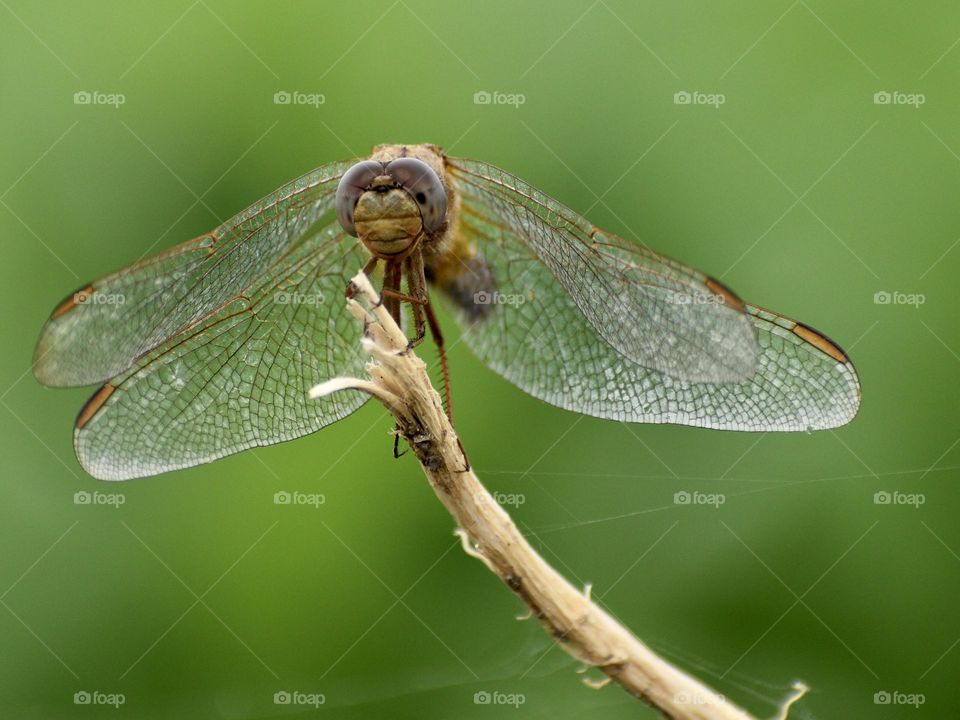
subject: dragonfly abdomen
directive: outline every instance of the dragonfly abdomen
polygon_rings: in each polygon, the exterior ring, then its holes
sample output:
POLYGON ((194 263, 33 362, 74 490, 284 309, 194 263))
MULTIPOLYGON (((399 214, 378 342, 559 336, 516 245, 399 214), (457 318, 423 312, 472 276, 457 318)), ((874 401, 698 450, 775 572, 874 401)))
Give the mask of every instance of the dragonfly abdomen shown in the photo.
POLYGON ((453 263, 449 262, 449 254, 439 255, 435 262, 428 262, 425 267, 428 280, 462 310, 471 322, 482 320, 492 313, 495 307, 498 287, 492 269, 483 256, 477 252, 466 258, 455 258, 453 263))

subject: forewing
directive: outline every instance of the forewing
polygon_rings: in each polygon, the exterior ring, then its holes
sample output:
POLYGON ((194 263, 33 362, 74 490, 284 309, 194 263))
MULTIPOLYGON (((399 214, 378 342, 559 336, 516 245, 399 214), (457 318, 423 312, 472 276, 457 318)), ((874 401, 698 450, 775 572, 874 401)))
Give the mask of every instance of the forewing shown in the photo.
POLYGON ((348 415, 367 399, 361 393, 341 393, 319 400, 308 399, 309 387, 337 375, 360 375, 364 366, 359 327, 344 307, 343 295, 347 282, 368 259, 354 238, 345 235, 329 210, 313 231, 238 294, 210 314, 138 359, 132 368, 109 382, 89 401, 77 421, 75 448, 80 462, 91 475, 105 480, 123 480, 196 465, 253 447, 273 444, 305 435, 348 415))
POLYGON ((34 373, 41 383, 56 386, 84 385, 102 382, 127 370, 140 357, 199 322, 249 288, 297 248, 318 221, 329 212, 339 179, 351 163, 338 162, 327 164, 273 192, 211 232, 153 256, 104 277, 71 296, 56 308, 44 327, 35 352, 34 373))
MULTIPOLYGON (((574 266, 590 296, 570 290, 571 280, 555 269, 556 257, 588 256, 582 235, 583 222, 564 209, 564 221, 542 199, 537 201, 546 217, 541 218, 531 207, 529 185, 512 191, 504 178, 496 191, 456 172, 463 196, 459 228, 465 240, 474 243, 488 264, 496 291, 495 299, 480 310, 456 302, 450 305, 463 327, 465 341, 493 369, 534 396, 561 407, 594 416, 630 422, 675 423, 718 429, 753 431, 789 431, 831 428, 849 422, 857 412, 860 398, 858 375, 842 350, 811 328, 753 305, 743 305, 740 315, 752 330, 746 339, 735 322, 732 327, 737 343, 752 343, 756 349, 755 369, 746 379, 698 381, 677 372, 678 364, 672 360, 667 364, 673 372, 665 372, 663 363, 636 362, 596 327, 597 317, 610 313, 600 294, 637 290, 639 280, 623 287, 609 281, 599 282, 595 265, 578 259, 574 266), (582 309, 592 301, 601 305, 600 313, 582 309), (567 244, 579 249, 552 250, 567 244), (544 247, 555 255, 544 260, 544 247)), ((621 241, 617 251, 654 278, 684 278, 709 289, 713 281, 691 269, 642 249, 631 249, 621 241)), ((683 348, 709 346, 719 330, 711 316, 685 324, 683 348)), ((670 316, 642 314, 618 318, 636 331, 660 337, 671 331, 656 325, 670 316)), ((652 301, 649 293, 642 292, 635 298, 638 304, 652 301)), ((712 305, 692 304, 689 310, 698 312, 712 305)), ((711 373, 698 362, 699 376, 711 373)), ((728 311, 737 304, 731 293, 728 311)))
POLYGON ((512 175, 486 163, 456 158, 449 160, 449 168, 462 192, 467 213, 472 203, 482 205, 487 218, 497 220, 526 256, 533 256, 547 268, 597 334, 624 359, 678 380, 705 382, 737 381, 754 376, 759 353, 755 330, 744 313, 742 303, 719 284, 687 266, 631 244, 611 234, 600 231, 576 213, 512 175))

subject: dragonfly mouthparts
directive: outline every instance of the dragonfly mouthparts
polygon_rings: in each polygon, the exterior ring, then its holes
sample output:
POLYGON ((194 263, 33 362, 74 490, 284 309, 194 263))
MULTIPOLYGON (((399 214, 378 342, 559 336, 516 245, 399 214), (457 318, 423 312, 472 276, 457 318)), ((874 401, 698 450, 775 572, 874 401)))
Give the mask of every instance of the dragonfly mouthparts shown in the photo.
POLYGON ((369 188, 370 191, 379 192, 386 192, 394 188, 398 187, 398 183, 388 174, 383 174, 374 179, 369 188))

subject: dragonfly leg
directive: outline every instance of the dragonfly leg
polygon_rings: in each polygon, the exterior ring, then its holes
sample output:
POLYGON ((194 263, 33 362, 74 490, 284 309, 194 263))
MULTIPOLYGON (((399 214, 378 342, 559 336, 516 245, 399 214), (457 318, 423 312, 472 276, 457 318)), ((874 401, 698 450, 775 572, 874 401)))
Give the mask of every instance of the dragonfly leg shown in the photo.
POLYGON ((395 428, 394 438, 393 453, 394 459, 398 459, 407 453, 406 449, 402 452, 399 451, 399 439, 401 434, 399 424, 395 428))
POLYGON ((442 332, 432 306, 429 301, 423 306, 424 312, 438 351, 443 379, 445 399, 446 413, 449 420, 453 424, 452 396, 449 369, 442 332))
MULTIPOLYGON (((415 318, 418 314, 424 315, 437 347, 443 376, 446 414, 452 425, 453 422, 452 407, 452 398, 449 371, 443 338, 439 323, 434 313, 427 288, 422 254, 419 248, 409 258, 406 263, 406 268, 408 275, 408 284, 411 294, 421 299, 421 305, 413 305, 415 318)), ((417 343, 423 338, 425 331, 422 327, 423 318, 419 318, 417 343)))
POLYGON ((411 305, 415 326, 415 337, 408 343, 408 350, 418 346, 426 336, 426 326, 424 309, 429 302, 426 288, 422 258, 419 252, 407 259, 404 264, 404 269, 407 275, 408 290, 409 294, 407 300, 411 305))
POLYGON ((401 293, 399 280, 396 288, 390 288, 384 287, 383 294, 409 304, 413 307, 421 306, 428 302, 423 268, 422 256, 418 252, 403 260, 401 273, 406 275, 407 279, 408 293, 401 293), (420 271, 416 270, 419 264, 420 271))
POLYGON ((383 293, 384 295, 398 300, 403 302, 407 302, 413 305, 418 305, 422 306, 426 303, 425 299, 417 297, 413 295, 407 294, 397 291, 395 291, 384 288, 383 293))
MULTIPOLYGON (((449 369, 442 332, 431 303, 425 277, 425 271, 422 255, 418 249, 411 257, 408 262, 408 282, 411 293, 422 299, 422 305, 413 304, 414 315, 422 314, 425 318, 438 350, 444 386, 444 404, 446 414, 451 424, 453 423, 452 394, 449 369)), ((458 437, 457 441, 465 463, 464 472, 470 471, 470 463, 463 446, 458 437)), ((421 326, 418 330, 419 339, 422 339, 424 332, 421 326)), ((422 324, 422 318, 418 322, 422 324)))
MULTIPOLYGON (((375 269, 378 261, 377 257, 373 256, 363 267, 363 273, 369 278, 375 269)), ((357 290, 352 281, 347 284, 345 291, 345 297, 348 299, 352 299, 356 294, 357 290)))
POLYGON ((381 302, 384 304, 391 316, 399 327, 401 324, 401 320, 399 291, 401 279, 402 265, 398 262, 387 262, 384 273, 384 281, 381 293, 381 302))
MULTIPOLYGON (((426 282, 424 265, 421 251, 417 250, 401 262, 386 262, 383 284, 379 302, 384 304, 394 320, 399 326, 401 302, 410 302, 417 335, 409 343, 408 347, 412 348, 420 344, 425 337, 428 325, 438 349, 444 386, 444 404, 447 417, 453 423, 451 386, 449 369, 442 332, 431 304, 426 282), (400 290, 404 273, 407 279, 408 294, 404 294, 400 290)), ((378 258, 372 257, 363 268, 365 274, 369 276, 375 268, 378 258)), ((464 459, 465 466, 464 471, 469 471, 470 464, 462 444, 458 440, 458 444, 464 459)), ((394 436, 394 458, 400 457, 403 453, 398 452, 399 433, 394 436)), ((353 297, 357 289, 351 283, 346 290, 347 297, 353 297)))
MULTIPOLYGON (((397 324, 400 325, 399 306, 399 301, 418 302, 417 299, 399 292, 402 275, 402 263, 386 261, 383 286, 381 290, 380 297, 377 307, 381 304, 386 304, 391 315, 397 324)), ((375 269, 380 258, 373 256, 363 267, 364 274, 370 277, 375 269)), ((353 298, 356 293, 356 289, 352 282, 349 282, 344 294, 348 298, 353 298)))
POLYGON ((411 306, 414 321, 415 331, 415 337, 409 340, 408 345, 408 350, 416 347, 422 342, 426 335, 426 324, 424 314, 424 306, 413 302, 411 306))

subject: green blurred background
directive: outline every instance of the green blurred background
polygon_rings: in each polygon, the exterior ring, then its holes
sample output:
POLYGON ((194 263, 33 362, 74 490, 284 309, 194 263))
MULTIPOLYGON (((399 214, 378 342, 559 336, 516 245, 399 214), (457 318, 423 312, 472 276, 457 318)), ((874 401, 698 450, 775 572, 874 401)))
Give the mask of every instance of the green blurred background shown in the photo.
POLYGON ((195 236, 292 178, 330 160, 361 155, 378 142, 428 142, 500 165, 590 216, 592 222, 716 274, 746 298, 811 323, 846 347, 860 372, 865 394, 861 414, 849 427, 811 435, 732 434, 669 426, 628 426, 573 415, 533 400, 483 367, 450 333, 459 429, 484 482, 526 500, 510 511, 541 552, 575 583, 593 582, 595 596, 652 646, 764 718, 798 677, 813 686, 794 718, 956 717, 960 664, 960 528, 957 523, 960 341, 957 306, 960 170, 960 9, 953 3, 788 1, 646 4, 612 0, 541 3, 357 2, 0 2, 0 222, 4 347, 0 360, 2 471, 0 513, 0 704, 8 717, 262 718, 322 715, 339 718, 656 717, 616 687, 594 692, 534 623, 514 620, 523 608, 482 566, 455 547, 451 523, 412 458, 391 459, 388 418, 373 405, 314 436, 202 467, 117 486, 95 482, 78 467, 71 448, 72 422, 89 391, 40 388, 29 373, 34 340, 53 305, 75 288, 156 248, 195 236), (324 494, 320 508, 274 506, 278 490, 324 494), (675 506, 674 492, 724 493, 721 508, 675 506), (74 705, 75 692, 123 693, 123 707, 74 705), (274 704, 275 692, 323 693, 321 708, 274 704), (121 507, 74 505, 77 491, 123 494, 121 507), (920 709, 875 704, 881 692, 923 695, 920 709), (522 106, 474 104, 479 91, 523 94, 522 106), (279 91, 323 94, 323 105, 275 105, 279 91), (876 492, 922 493, 923 505, 877 505, 876 492), (522 707, 476 703, 477 692, 522 694, 522 707), (123 105, 73 103, 81 91, 123 94, 123 105), (720 106, 674 103, 682 91, 723 95, 720 106), (900 93, 888 104, 874 102, 877 92, 900 93))

